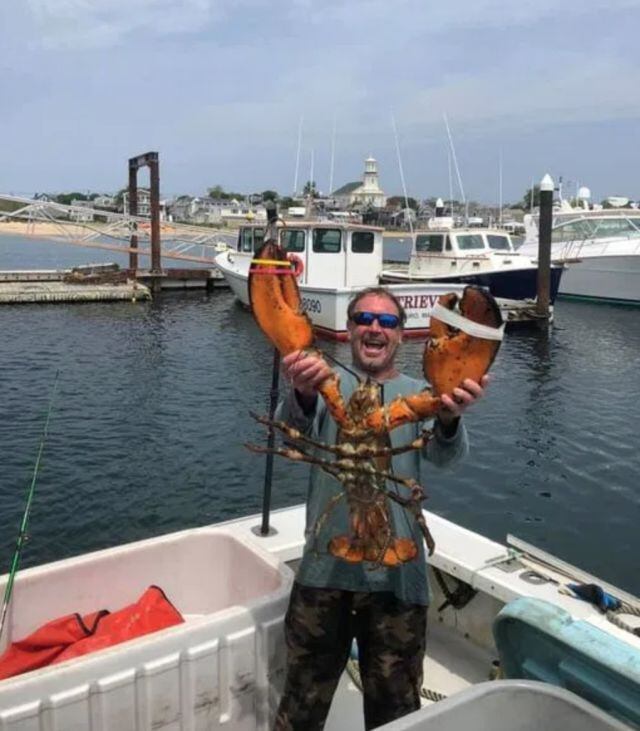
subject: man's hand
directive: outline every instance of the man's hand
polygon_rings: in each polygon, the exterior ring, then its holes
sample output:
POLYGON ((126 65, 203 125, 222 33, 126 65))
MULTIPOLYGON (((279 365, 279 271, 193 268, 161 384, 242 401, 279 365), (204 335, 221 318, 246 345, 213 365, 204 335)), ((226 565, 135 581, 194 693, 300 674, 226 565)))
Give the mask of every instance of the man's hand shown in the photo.
POLYGON ((466 409, 484 396, 486 389, 490 381, 489 375, 484 375, 479 383, 470 379, 465 379, 461 387, 455 388, 452 395, 443 395, 441 399, 443 406, 439 411, 437 416, 441 423, 446 426, 450 425, 463 414, 466 409))
POLYGON ((316 354, 303 351, 295 351, 284 357, 282 361, 282 369, 284 377, 289 380, 296 391, 306 400, 316 398, 318 386, 331 375, 332 371, 324 359, 316 354))

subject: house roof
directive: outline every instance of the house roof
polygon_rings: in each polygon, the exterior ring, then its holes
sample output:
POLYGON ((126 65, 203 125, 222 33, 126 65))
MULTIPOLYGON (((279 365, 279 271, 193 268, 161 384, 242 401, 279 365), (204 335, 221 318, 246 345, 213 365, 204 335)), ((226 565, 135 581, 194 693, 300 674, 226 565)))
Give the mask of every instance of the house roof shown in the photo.
POLYGON ((334 191, 331 195, 333 196, 346 195, 352 192, 363 185, 361 181, 354 181, 356 182, 351 182, 344 185, 340 188, 334 191))

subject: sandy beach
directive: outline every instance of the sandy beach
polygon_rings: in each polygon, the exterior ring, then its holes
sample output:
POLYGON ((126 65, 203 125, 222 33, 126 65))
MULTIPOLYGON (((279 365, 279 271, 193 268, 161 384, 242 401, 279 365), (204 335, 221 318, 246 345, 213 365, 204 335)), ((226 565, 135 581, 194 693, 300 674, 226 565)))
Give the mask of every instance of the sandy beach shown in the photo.
MULTIPOLYGON (((79 236, 86 234, 88 230, 99 231, 103 228, 103 224, 93 222, 88 225, 74 224, 66 221, 59 224, 52 222, 1 221, 0 222, 0 234, 29 236, 34 237, 41 237, 60 236, 71 237, 75 234, 79 236)), ((161 234, 165 235, 177 232, 178 227, 162 222, 160 228, 161 234)), ((150 224, 140 224, 138 235, 142 236, 149 233, 150 224)))
POLYGON ((52 222, 35 222, 9 221, 0 221, 0 235, 4 234, 9 235, 20 235, 37 237, 60 236, 66 232, 66 235, 73 233, 79 234, 87 231, 85 227, 68 223, 63 227, 52 222))

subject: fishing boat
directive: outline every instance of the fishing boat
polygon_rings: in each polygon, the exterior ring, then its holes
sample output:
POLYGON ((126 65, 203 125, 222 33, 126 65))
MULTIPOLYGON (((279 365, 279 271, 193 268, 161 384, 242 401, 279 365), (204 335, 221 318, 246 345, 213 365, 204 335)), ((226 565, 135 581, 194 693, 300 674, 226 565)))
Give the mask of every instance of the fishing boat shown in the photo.
MULTIPOLYGON (((385 283, 404 283, 420 281, 434 283, 471 284, 488 288, 494 297, 505 300, 521 301, 526 300, 533 302, 537 295, 538 268, 536 263, 528 256, 515 250, 509 233, 500 229, 469 227, 437 227, 439 219, 435 217, 433 228, 413 232, 410 237, 412 245, 409 263, 386 265, 381 272, 381 281, 385 283)), ((550 281, 550 302, 554 302, 563 272, 562 265, 552 267, 550 281)))
MULTIPOLYGON (((316 331, 327 337, 340 340, 347 339, 347 306, 352 296, 361 289, 382 284, 383 260, 383 229, 350 222, 316 220, 279 223, 278 230, 280 243, 295 265, 301 297, 302 307, 311 319, 316 331)), ((430 314, 440 295, 450 292, 463 293, 465 284, 448 281, 417 280, 385 284, 401 302, 407 314, 405 333, 406 337, 425 337, 429 330, 430 314)), ((214 260, 238 300, 245 306, 250 307, 247 283, 252 259, 263 243, 265 234, 265 225, 248 224, 240 228, 235 249, 220 253, 214 260)), ((527 319, 532 304, 523 307, 522 302, 498 299, 505 320, 527 319)))
MULTIPOLYGON (((552 262, 567 266, 558 290, 561 297, 636 305, 640 304, 640 212, 636 209, 611 209, 593 210, 586 208, 572 208, 566 200, 553 214, 551 252, 552 262)), ((536 259, 538 253, 538 214, 527 214, 524 219, 526 233, 524 242, 517 252, 536 259)))
MULTIPOLYGON (((305 510, 302 504, 260 516, 251 516, 106 549, 24 570, 16 576, 0 652, 55 617, 118 609, 132 603, 150 586, 159 587, 184 621, 150 634, 0 681, 0 728, 5 731, 102 729, 106 731, 201 729, 268 730, 284 681, 285 661, 283 619, 297 563, 302 556, 305 510)), ((436 722, 424 728, 439 729, 438 719, 458 718, 470 695, 478 701, 476 719, 496 695, 519 709, 514 694, 525 692, 513 679, 535 681, 534 691, 528 686, 529 699, 541 682, 551 687, 542 698, 569 697, 605 725, 584 725, 588 729, 640 727, 640 600, 510 536, 504 546, 432 513, 425 513, 437 545, 429 561, 432 592, 422 701, 425 713, 436 714, 436 722), (595 586, 621 603, 605 612, 581 596, 580 588, 595 586), (497 675, 513 684, 500 687, 497 675)), ((327 730, 364 728, 356 649, 332 703, 327 730)), ((421 728, 420 716, 391 723, 388 729, 421 728)), ((534 729, 541 716, 531 711, 530 725, 509 727, 534 729)), ((507 729, 496 716, 492 729, 507 729)))

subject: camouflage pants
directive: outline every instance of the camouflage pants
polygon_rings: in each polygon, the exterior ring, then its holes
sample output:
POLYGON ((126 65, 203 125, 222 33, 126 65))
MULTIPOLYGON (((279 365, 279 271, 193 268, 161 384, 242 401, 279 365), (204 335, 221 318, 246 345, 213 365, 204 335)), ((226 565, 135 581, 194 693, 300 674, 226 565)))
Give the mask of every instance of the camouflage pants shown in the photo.
POLYGON ((322 731, 337 684, 347 662, 354 636, 358 644, 360 671, 364 692, 364 713, 366 730, 373 729, 420 708, 420 692, 423 676, 423 661, 425 649, 427 607, 403 603, 390 592, 364 593, 306 587, 294 582, 285 624, 285 633, 288 651, 285 687, 273 731, 322 731))

